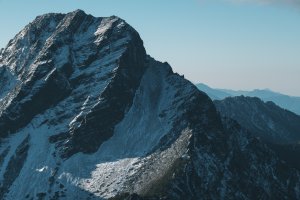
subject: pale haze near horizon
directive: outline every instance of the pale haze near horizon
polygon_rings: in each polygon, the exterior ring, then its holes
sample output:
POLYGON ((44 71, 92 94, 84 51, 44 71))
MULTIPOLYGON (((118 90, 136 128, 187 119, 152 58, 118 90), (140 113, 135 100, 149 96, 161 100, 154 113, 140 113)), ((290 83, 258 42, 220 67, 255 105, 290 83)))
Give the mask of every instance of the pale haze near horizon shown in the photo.
POLYGON ((149 1, 131 0, 91 0, 87 1, 75 0, 71 2, 66 0, 46 0, 42 1, 30 0, 23 1, 19 0, 0 0, 0 48, 5 47, 9 40, 27 24, 38 15, 50 12, 69 12, 80 8, 87 13, 98 17, 116 15, 124 19, 140 33, 148 53, 157 60, 169 62, 174 71, 184 75, 188 79, 195 83, 204 83, 215 88, 223 88, 241 90, 262 89, 266 88, 289 95, 300 96, 300 8, 297 1, 291 1, 287 4, 279 0, 270 1, 249 0, 244 2, 239 0, 217 0, 213 1, 197 0, 189 0, 185 1, 179 0, 153 0, 149 1))

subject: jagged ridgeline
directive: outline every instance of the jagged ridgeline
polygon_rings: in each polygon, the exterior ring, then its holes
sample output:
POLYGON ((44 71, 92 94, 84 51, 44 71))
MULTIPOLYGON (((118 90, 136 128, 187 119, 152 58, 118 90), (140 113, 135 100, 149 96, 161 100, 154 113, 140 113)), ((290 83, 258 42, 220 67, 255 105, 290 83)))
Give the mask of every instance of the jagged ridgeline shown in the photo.
POLYGON ((159 62, 147 55, 139 34, 123 20, 115 16, 102 18, 97 18, 78 10, 67 14, 47 14, 38 17, 14 37, 0 53, 0 199, 10 200, 35 199, 270 199, 300 199, 300 179, 299 172, 284 162, 267 146, 247 132, 232 120, 220 117, 213 103, 207 95, 199 90, 191 83, 172 71, 168 64, 159 62))

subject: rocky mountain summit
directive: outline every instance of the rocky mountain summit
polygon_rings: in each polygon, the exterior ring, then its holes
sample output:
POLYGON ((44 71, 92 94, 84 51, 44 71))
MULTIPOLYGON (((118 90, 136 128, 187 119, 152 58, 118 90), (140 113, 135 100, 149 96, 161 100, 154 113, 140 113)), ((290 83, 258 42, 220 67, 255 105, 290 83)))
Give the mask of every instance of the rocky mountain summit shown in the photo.
POLYGON ((258 199, 300 199, 300 174, 298 170, 281 159, 276 152, 239 125, 235 120, 220 117, 210 98, 191 83, 172 71, 168 63, 161 63, 147 55, 139 34, 123 20, 115 16, 103 18, 92 17, 79 10, 66 14, 47 14, 38 17, 14 37, 0 53, 0 199, 10 200, 21 199, 258 199))

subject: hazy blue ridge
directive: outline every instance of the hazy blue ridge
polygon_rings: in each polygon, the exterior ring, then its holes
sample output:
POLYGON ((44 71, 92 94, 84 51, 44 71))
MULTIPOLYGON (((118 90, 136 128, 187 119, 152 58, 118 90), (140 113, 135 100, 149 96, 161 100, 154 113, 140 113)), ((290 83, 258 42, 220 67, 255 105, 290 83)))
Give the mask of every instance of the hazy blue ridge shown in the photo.
POLYGON ((196 84, 199 90, 200 90, 206 93, 211 99, 216 100, 221 100, 227 97, 238 96, 242 96, 257 97, 261 99, 266 102, 271 101, 283 108, 291 111, 299 115, 300 115, 300 97, 289 96, 287 95, 272 91, 268 89, 262 89, 264 90, 257 89, 250 91, 246 91, 238 90, 238 91, 227 89, 218 89, 209 87, 209 86, 202 83, 198 83, 200 84, 196 84))

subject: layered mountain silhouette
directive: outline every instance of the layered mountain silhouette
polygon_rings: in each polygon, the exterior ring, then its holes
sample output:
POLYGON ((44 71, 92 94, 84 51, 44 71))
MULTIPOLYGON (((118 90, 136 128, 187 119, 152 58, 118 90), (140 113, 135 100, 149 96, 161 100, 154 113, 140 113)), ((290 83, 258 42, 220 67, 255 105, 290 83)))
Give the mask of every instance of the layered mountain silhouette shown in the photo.
POLYGON ((268 89, 261 90, 257 89, 252 91, 238 91, 226 89, 218 89, 212 88, 202 83, 196 84, 197 88, 201 90, 208 94, 211 99, 216 100, 221 100, 227 97, 242 96, 257 97, 261 99, 266 102, 271 101, 283 108, 291 111, 299 115, 300 115, 300 97, 296 97, 285 95, 280 93, 274 92, 268 89))
POLYGON ((79 10, 65 14, 52 13, 39 16, 16 35, 0 53, 0 199, 10 200, 21 199, 259 199, 300 199, 300 174, 298 169, 283 159, 276 150, 244 128, 236 120, 220 115, 211 99, 190 82, 172 71, 168 63, 162 63, 147 55, 139 34, 128 24, 118 17, 94 17, 79 10))

